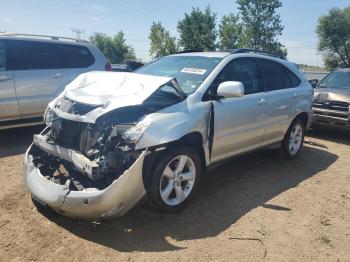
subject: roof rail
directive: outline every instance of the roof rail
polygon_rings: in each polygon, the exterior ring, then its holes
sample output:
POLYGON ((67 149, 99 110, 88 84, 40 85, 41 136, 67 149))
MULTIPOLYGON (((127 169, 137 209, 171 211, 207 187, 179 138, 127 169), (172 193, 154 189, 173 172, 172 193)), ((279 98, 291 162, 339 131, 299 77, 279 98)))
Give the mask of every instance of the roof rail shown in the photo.
POLYGON ((195 49, 190 49, 186 50, 179 51, 175 54, 189 53, 196 52, 205 52, 203 50, 195 49))
POLYGON ((52 40, 67 40, 84 43, 89 43, 89 41, 82 39, 73 38, 67 37, 56 36, 46 35, 34 34, 16 33, 10 33, 4 32, 6 33, 0 33, 0 36, 17 36, 22 37, 20 36, 26 37, 30 37, 45 38, 49 38, 52 40))
POLYGON ((273 53, 265 51, 253 49, 245 48, 238 48, 240 49, 236 49, 230 50, 231 55, 232 54, 245 53, 256 53, 273 57, 282 59, 286 60, 285 59, 283 56, 273 53))

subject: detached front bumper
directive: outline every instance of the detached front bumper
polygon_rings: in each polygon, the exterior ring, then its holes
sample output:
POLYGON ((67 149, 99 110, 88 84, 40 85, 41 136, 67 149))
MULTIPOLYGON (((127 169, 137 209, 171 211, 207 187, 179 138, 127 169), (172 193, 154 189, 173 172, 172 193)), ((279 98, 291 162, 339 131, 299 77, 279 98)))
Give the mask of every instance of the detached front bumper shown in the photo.
POLYGON ((94 188, 86 189, 82 191, 76 191, 70 190, 69 180, 63 185, 57 184, 47 179, 43 176, 38 168, 34 166, 32 155, 30 153, 33 146, 32 144, 25 154, 24 165, 25 184, 31 193, 33 198, 57 212, 70 217, 89 219, 101 219, 111 217, 115 217, 123 215, 139 202, 146 193, 143 182, 142 173, 143 164, 147 151, 143 152, 128 170, 127 170, 109 186, 103 190, 99 190, 94 188))

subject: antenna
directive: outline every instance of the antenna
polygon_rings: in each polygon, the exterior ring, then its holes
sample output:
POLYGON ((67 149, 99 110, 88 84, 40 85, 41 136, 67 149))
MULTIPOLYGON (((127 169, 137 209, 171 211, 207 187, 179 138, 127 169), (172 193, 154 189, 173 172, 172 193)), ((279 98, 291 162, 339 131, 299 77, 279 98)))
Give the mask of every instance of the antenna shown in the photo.
POLYGON ((72 32, 72 36, 75 36, 75 38, 80 39, 81 39, 82 34, 86 31, 81 29, 75 28, 70 28, 70 29, 72 32))
POLYGON ((99 36, 105 37, 108 36, 104 33, 100 32, 94 32, 96 31, 92 32, 94 36, 95 35, 96 37, 96 35, 99 36))

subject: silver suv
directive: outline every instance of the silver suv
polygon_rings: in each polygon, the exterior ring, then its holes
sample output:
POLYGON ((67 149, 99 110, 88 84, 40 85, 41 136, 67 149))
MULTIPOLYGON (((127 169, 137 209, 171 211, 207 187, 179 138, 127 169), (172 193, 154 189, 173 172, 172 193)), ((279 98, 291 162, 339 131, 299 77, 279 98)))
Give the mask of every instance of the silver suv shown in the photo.
POLYGON ((192 197, 207 167, 226 159, 251 151, 267 147, 279 147, 288 158, 296 158, 302 148, 305 131, 308 127, 313 96, 313 88, 295 66, 288 61, 257 53, 243 48, 232 52, 184 53, 161 58, 141 68, 135 73, 115 73, 93 72, 81 75, 67 86, 64 92, 50 103, 45 118, 48 125, 40 135, 36 135, 25 156, 25 180, 35 202, 45 205, 62 214, 73 217, 100 219, 124 214, 145 197, 151 206, 163 212, 175 212, 182 208, 192 197))
POLYGON ((49 102, 60 94, 66 85, 80 74, 88 71, 109 69, 110 66, 107 60, 97 47, 85 41, 66 38, 50 37, 34 35, 16 34, 0 34, 0 129, 12 127, 36 124, 42 122, 44 112, 49 102))

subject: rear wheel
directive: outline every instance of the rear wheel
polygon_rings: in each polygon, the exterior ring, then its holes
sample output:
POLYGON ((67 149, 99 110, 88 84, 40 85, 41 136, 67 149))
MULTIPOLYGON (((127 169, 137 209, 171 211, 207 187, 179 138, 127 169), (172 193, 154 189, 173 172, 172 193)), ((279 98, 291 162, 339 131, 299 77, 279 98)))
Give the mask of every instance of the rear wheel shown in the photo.
POLYGON ((196 189, 200 179, 202 171, 202 163, 197 151, 190 147, 186 146, 182 146, 168 150, 160 159, 156 165, 147 187, 148 198, 151 206, 161 212, 166 213, 170 213, 178 211, 187 204, 194 193, 196 189))
POLYGON ((286 134, 282 143, 282 150, 285 155, 290 159, 292 159, 296 158, 299 154, 303 145, 305 133, 305 126, 303 122, 301 120, 297 119, 297 120, 293 121, 286 134))

